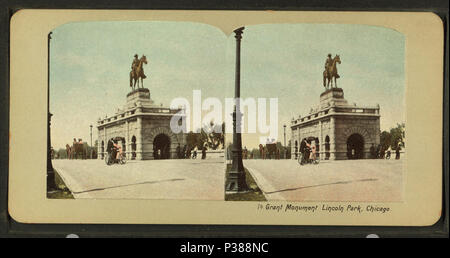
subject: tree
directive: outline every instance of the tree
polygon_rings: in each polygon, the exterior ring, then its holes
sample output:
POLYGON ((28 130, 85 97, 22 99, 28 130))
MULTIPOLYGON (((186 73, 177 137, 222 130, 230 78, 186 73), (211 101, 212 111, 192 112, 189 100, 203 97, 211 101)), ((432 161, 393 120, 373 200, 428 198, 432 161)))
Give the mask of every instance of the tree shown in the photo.
POLYGON ((61 148, 57 151, 57 155, 58 159, 65 159, 67 158, 67 154, 66 149, 61 148))
POLYGON ((398 147, 405 147, 404 141, 405 135, 405 123, 400 123, 402 124, 397 124, 397 127, 393 128, 392 127, 390 131, 391 139, 391 147, 392 149, 396 149, 398 147))
POLYGON ((382 149, 386 150, 390 147, 395 150, 399 146, 404 148, 405 146, 404 140, 405 138, 405 123, 400 123, 402 124, 397 124, 397 126, 393 128, 391 128, 389 132, 385 131, 381 132, 380 137, 380 143, 382 147, 382 149))
POLYGON ((197 145, 197 148, 199 148, 199 144, 201 146, 199 143, 200 133, 193 133, 191 130, 186 137, 187 146, 190 148, 195 148, 197 145))
POLYGON ((251 151, 252 155, 253 153, 253 158, 256 159, 262 158, 260 156, 259 149, 255 148, 254 147, 251 151))
POLYGON ((391 137, 390 132, 384 131, 380 133, 380 143, 382 147, 383 151, 384 150, 388 149, 391 144, 391 137))

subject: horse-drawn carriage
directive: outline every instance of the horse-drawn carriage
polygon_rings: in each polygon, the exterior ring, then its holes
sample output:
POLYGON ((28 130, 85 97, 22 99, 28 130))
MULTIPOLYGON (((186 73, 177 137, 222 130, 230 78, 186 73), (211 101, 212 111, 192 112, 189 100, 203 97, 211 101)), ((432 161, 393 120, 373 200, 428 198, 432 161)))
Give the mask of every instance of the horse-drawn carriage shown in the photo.
POLYGON ((70 159, 86 159, 87 157, 87 147, 83 142, 79 141, 80 142, 74 142, 72 146, 70 146, 67 144, 66 143, 66 148, 67 158, 70 159))
POLYGON ((280 159, 280 149, 279 149, 277 144, 275 143, 267 143, 264 147, 261 143, 259 146, 260 153, 260 157, 263 159, 280 159))
POLYGON ((111 138, 108 142, 106 152, 105 162, 107 165, 111 165, 116 163, 119 164, 124 164, 126 163, 126 159, 124 153, 123 155, 122 147, 119 146, 117 142, 121 140, 120 136, 112 139, 111 138))
POLYGON ((317 155, 316 150, 316 146, 311 142, 316 141, 314 137, 308 137, 301 142, 299 150, 298 161, 300 165, 309 164, 319 164, 320 159, 317 155))

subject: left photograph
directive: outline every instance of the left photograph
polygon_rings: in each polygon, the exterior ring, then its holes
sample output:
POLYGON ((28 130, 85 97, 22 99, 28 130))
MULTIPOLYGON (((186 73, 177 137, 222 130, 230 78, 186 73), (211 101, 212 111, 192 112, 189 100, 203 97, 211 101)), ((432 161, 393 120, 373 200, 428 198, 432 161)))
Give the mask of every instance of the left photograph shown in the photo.
POLYGON ((47 198, 58 199, 78 199, 82 198, 109 199, 224 200, 225 168, 224 146, 225 128, 221 115, 204 115, 208 110, 208 101, 201 102, 202 98, 223 97, 231 69, 226 57, 227 37, 217 28, 204 24, 184 22, 85 22, 65 24, 56 28, 48 35, 49 97, 49 149, 47 175, 47 198))

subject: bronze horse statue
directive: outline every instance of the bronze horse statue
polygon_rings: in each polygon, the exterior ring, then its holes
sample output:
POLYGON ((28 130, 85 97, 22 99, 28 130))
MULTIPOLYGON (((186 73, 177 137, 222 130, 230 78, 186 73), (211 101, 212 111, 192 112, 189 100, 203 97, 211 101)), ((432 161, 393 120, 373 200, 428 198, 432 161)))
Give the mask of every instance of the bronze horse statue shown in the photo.
POLYGON ((143 79, 147 78, 146 77, 145 73, 144 75, 143 64, 147 64, 147 60, 145 55, 143 55, 139 60, 139 62, 135 69, 130 72, 130 88, 131 86, 134 91, 137 83, 138 84, 137 86, 139 89, 139 77, 141 80, 141 88, 143 88, 143 79), (134 79, 134 84, 133 82, 134 79))
POLYGON ((337 88, 337 84, 336 79, 340 78, 339 74, 338 76, 337 65, 337 63, 341 64, 340 56, 338 55, 336 55, 332 60, 332 64, 329 66, 327 68, 323 73, 323 86, 327 89, 329 89, 330 87, 330 81, 331 83, 331 88, 334 88, 333 87, 333 79, 334 77, 334 82, 335 88, 337 88))

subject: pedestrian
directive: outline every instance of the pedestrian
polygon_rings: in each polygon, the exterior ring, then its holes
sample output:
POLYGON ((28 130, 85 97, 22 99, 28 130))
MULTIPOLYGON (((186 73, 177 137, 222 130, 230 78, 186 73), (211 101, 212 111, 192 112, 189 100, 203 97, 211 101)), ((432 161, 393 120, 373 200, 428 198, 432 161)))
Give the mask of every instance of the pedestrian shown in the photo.
POLYGON ((187 149, 186 155, 186 159, 190 159, 191 157, 191 149, 189 146, 187 149))
POLYGON ((385 151, 382 147, 380 154, 380 159, 384 159, 385 157, 385 151))
POLYGON ((376 158, 376 154, 375 151, 376 151, 373 143, 370 148, 370 152, 371 156, 372 159, 376 158))
POLYGON ((184 145, 181 156, 182 159, 186 159, 187 151, 187 147, 188 146, 184 145))
POLYGON ((400 146, 398 145, 396 149, 396 155, 395 159, 397 160, 400 159, 400 146))
POLYGON ((181 148, 179 143, 176 149, 177 157, 179 160, 181 157, 181 148))
POLYGON ((314 161, 316 158, 316 146, 313 144, 310 145, 311 151, 310 156, 310 160, 314 161))
POLYGON ((380 143, 377 147, 376 153, 377 155, 376 159, 377 157, 378 159, 381 158, 381 145, 380 143))
POLYGON ((392 150, 390 146, 389 146, 386 153, 386 159, 390 159, 391 155, 391 150, 392 150))
POLYGON ((197 157, 197 153, 198 149, 196 145, 193 150, 193 152, 192 159, 196 159, 197 157))
POLYGON ((311 149, 310 145, 311 146, 305 138, 304 140, 303 157, 302 156, 303 162, 303 163, 307 163, 311 154, 311 149))
POLYGON ((202 151, 202 159, 206 159, 206 146, 203 146, 202 151))

